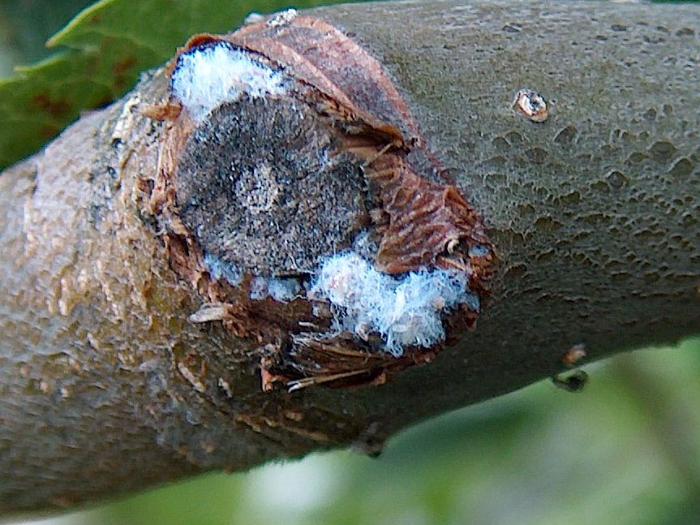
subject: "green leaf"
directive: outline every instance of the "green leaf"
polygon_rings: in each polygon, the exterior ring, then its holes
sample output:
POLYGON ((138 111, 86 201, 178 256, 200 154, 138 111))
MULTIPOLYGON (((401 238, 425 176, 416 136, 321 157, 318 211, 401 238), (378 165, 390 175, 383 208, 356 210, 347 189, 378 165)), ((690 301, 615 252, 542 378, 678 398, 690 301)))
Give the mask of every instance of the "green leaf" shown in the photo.
MULTIPOLYGON (((102 0, 82 12, 48 42, 49 47, 63 46, 63 51, 31 67, 19 68, 16 77, 0 82, 0 169, 34 152, 78 117, 82 111, 101 107, 118 98, 132 88, 140 72, 166 62, 192 34, 204 32, 223 33, 232 31, 241 24, 246 15, 254 11, 274 12, 289 6, 285 0, 256 0, 252 1, 214 0, 102 0)), ((301 0, 293 5, 302 8, 327 3, 320 0, 301 0)))
POLYGON ((0 82, 0 166, 4 166, 30 153, 61 131, 65 125, 77 117, 81 108, 98 106, 112 99, 113 93, 110 87, 100 82, 99 75, 89 76, 89 72, 97 70, 101 66, 94 55, 67 52, 50 58, 33 67, 19 70, 20 77, 0 82))

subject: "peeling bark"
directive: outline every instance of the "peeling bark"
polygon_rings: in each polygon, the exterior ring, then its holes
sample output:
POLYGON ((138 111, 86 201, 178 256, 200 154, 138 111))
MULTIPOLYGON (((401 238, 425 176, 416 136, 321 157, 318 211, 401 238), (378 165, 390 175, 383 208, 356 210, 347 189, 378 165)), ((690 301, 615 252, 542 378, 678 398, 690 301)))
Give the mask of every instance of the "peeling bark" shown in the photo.
POLYGON ((290 393, 260 391, 259 356, 246 358, 240 341, 220 323, 194 322, 222 312, 213 307, 201 314, 202 296, 174 272, 157 225, 142 211, 151 188, 143 183, 156 168, 164 125, 143 116, 144 110, 162 101, 167 87, 163 70, 153 74, 120 102, 82 118, 42 152, 4 172, 0 178, 0 385, 0 511, 5 513, 73 505, 214 469, 242 470, 271 459, 353 444, 374 453, 388 436, 418 420, 510 391, 564 369, 568 349, 583 343, 589 360, 648 344, 671 343, 700 331, 700 226, 700 9, 694 6, 569 3, 540 5, 503 2, 462 5, 450 2, 340 6, 316 11, 318 15, 349 33, 385 66, 428 140, 444 162, 459 189, 482 216, 501 262, 492 282, 490 298, 474 332, 467 333, 428 364, 403 372, 388 383, 349 390, 320 388, 290 393), (548 119, 536 123, 514 110, 512 101, 521 89, 537 91, 548 102, 548 119))

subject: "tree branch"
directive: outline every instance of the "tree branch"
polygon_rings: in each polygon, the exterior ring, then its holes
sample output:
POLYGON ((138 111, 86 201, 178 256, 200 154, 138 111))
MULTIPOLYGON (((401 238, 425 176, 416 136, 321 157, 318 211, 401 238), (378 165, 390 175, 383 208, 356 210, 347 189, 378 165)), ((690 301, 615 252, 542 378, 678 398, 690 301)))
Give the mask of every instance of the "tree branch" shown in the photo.
POLYGON ((426 137, 472 205, 482 215, 500 262, 479 324, 429 364, 406 370, 384 385, 352 389, 315 387, 297 392, 260 390, 259 355, 219 323, 197 324, 188 319, 204 303, 200 294, 174 272, 156 220, 144 213, 166 125, 143 117, 144 108, 163 101, 168 87, 163 71, 155 73, 120 102, 84 117, 39 154, 4 172, 0 178, 0 385, 0 513, 69 506, 214 469, 242 470, 268 460, 353 444, 371 453, 379 450, 386 437, 419 420, 514 390, 562 370, 562 358, 571 346, 583 343, 591 360, 652 343, 671 343, 700 331, 699 275, 700 115, 700 9, 690 5, 560 3, 542 5, 501 1, 463 4, 453 2, 350 5, 319 10, 315 14, 344 30, 381 62, 395 82, 426 137), (513 97, 521 89, 534 89, 546 98, 552 113, 544 123, 533 122, 512 110, 513 97))

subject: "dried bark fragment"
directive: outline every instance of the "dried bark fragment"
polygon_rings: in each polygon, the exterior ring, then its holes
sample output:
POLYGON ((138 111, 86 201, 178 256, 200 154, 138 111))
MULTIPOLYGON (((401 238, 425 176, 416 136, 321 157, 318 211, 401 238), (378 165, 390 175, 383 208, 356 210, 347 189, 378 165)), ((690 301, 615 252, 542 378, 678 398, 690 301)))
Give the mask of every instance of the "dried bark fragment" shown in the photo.
POLYGON ((549 117, 549 109, 546 101, 542 95, 535 91, 530 89, 521 89, 516 95, 513 104, 513 108, 521 115, 531 121, 537 123, 544 123, 549 117))

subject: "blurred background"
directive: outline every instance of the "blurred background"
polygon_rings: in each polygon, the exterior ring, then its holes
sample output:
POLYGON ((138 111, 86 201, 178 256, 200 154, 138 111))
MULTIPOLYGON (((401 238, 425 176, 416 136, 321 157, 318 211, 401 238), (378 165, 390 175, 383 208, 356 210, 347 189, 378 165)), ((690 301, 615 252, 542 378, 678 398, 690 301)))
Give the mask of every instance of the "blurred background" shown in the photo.
MULTIPOLYGON (((44 525, 212 525, 325 524, 332 525, 533 524, 700 525, 700 338, 684 342, 676 348, 647 349, 584 367, 592 377, 583 392, 570 394, 545 381, 509 395, 433 419, 407 430, 390 441, 381 457, 371 458, 349 451, 312 455, 300 461, 268 465, 244 474, 204 476, 84 511, 32 522, 44 525)), ((15 65, 36 61, 48 55, 43 43, 91 0, 0 0, 0 78, 10 76, 15 65)), ((249 11, 267 12, 264 0, 246 2, 249 11)))

